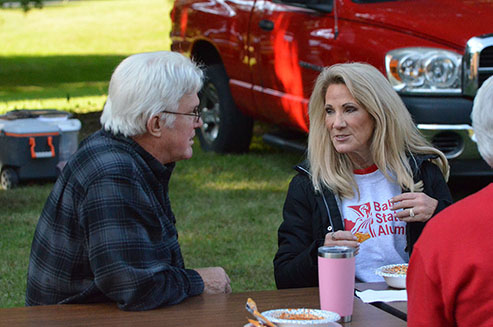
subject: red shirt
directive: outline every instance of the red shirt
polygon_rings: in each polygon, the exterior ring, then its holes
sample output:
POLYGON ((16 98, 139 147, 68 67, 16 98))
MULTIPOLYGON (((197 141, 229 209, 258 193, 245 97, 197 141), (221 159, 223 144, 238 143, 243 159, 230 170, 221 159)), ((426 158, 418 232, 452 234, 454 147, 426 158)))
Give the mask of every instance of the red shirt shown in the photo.
POLYGON ((407 279, 408 305, 408 326, 493 326, 493 183, 480 191, 443 210, 428 223, 415 246, 410 261, 407 279))

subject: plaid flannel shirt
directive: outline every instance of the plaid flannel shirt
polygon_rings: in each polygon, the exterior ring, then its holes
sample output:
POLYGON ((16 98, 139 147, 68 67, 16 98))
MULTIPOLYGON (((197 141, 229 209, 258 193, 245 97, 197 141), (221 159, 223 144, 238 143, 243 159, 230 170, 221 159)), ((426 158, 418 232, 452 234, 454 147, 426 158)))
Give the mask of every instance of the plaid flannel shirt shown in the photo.
POLYGON ((201 294, 204 287, 202 279, 196 271, 185 268, 179 245, 175 222, 168 195, 168 183, 175 163, 163 165, 129 137, 117 136, 100 130, 83 142, 80 148, 69 161, 57 181, 40 216, 33 240, 28 271, 26 305, 105 302, 114 300, 122 310, 145 310, 178 303, 188 297, 201 294))

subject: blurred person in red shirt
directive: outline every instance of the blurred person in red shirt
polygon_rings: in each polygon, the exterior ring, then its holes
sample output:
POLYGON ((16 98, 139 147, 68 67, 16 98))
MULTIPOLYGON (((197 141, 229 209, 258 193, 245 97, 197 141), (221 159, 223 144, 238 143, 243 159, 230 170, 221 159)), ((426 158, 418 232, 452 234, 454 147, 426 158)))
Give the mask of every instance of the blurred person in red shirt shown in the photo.
MULTIPOLYGON (((493 182, 483 189, 448 207, 435 216, 427 225, 415 246, 410 260, 407 278, 408 306, 408 326, 493 326, 493 261, 491 260, 493 252, 493 210, 489 205, 493 199, 493 182)), ((493 168, 493 77, 490 77, 480 88, 475 98, 471 118, 479 150, 484 160, 493 168)))

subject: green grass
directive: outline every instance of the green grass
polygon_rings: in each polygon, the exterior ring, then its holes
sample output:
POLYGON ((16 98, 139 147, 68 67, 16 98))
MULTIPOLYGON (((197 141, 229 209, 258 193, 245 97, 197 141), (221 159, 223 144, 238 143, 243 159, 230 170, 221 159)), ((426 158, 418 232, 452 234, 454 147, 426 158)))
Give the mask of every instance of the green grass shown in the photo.
POLYGON ((8 191, 0 191, 0 227, 0 307, 22 306, 24 302, 23 298, 25 291, 27 267, 28 263, 30 247, 35 225, 45 200, 52 186, 51 182, 50 184, 28 186, 8 191))
MULTIPOLYGON (((170 0, 127 0, 97 1, 71 1, 66 4, 49 5, 41 10, 34 9, 25 14, 20 10, 0 10, 0 113, 16 109, 58 109, 72 112, 83 123, 78 139, 83 139, 99 127, 99 113, 106 98, 107 87, 112 71, 123 58, 133 53, 169 49, 169 20, 170 0)), ((198 145, 194 146, 194 155, 192 159, 178 163, 170 184, 170 195, 177 222, 183 254, 187 267, 223 266, 231 277, 233 292, 274 288, 272 260, 277 247, 276 231, 281 220, 281 211, 289 181, 294 174, 291 167, 300 160, 300 155, 287 153, 272 149, 262 143, 256 131, 250 153, 243 155, 220 155, 202 152, 198 145)), ((51 182, 22 184, 20 188, 0 192, 0 308, 23 306, 26 283, 26 275, 31 242, 37 221, 45 201, 53 185, 51 182)), ((264 128, 256 125, 257 130, 264 128)))
POLYGON ((105 94, 112 71, 123 58, 133 53, 169 49, 170 41, 169 37, 170 23, 169 14, 172 4, 171 0, 95 0, 91 1, 77 1, 47 5, 41 10, 33 9, 26 14, 20 9, 0 10, 0 113, 15 109, 31 109, 54 108, 83 113, 101 110, 105 100, 105 94))
POLYGON ((180 232, 180 241, 186 263, 192 267, 216 265, 223 266, 231 277, 233 291, 268 289, 274 288, 272 260, 277 248, 277 229, 281 221, 281 210, 289 181, 294 172, 290 168, 299 160, 299 156, 279 152, 273 153, 267 149, 243 155, 219 155, 200 151, 196 148, 195 156, 187 162, 178 163, 170 188, 170 195, 177 217, 177 225, 180 232))

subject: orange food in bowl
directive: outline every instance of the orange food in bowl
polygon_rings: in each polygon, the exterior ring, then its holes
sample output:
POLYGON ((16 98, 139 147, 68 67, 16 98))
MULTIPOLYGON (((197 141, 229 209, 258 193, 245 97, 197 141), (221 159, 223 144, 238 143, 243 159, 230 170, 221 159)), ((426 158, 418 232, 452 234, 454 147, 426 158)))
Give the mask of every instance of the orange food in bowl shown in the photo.
POLYGON ((280 314, 278 318, 280 319, 293 320, 320 320, 324 318, 312 314, 306 313, 297 313, 293 314, 288 312, 284 312, 280 314))
POLYGON ((407 273, 408 266, 407 264, 405 265, 398 265, 385 269, 384 272, 390 274, 404 275, 404 277, 407 273))

